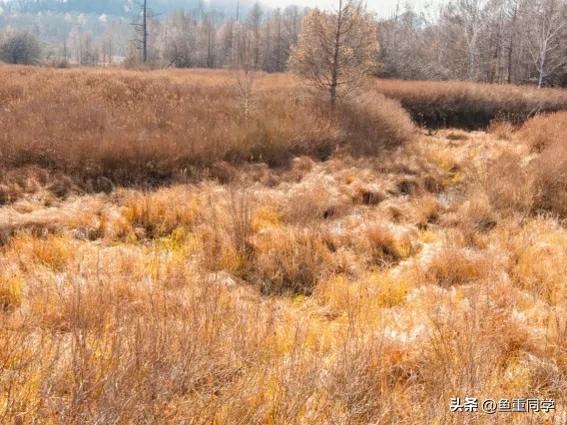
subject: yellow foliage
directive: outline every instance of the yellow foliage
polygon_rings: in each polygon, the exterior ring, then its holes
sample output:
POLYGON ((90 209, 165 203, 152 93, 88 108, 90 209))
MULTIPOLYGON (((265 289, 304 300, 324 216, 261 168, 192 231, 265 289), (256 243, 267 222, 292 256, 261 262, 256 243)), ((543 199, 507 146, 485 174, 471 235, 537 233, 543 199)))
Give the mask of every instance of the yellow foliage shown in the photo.
POLYGON ((229 272, 237 272, 241 271, 246 264, 245 258, 235 250, 228 246, 223 246, 222 248, 220 260, 220 268, 229 272))
POLYGON ((273 207, 269 206, 265 206, 256 210, 253 215, 252 220, 252 226, 253 230, 257 232, 267 228, 276 227, 281 224, 281 218, 279 214, 273 207))
POLYGON ((388 308, 394 307, 403 304, 410 289, 413 285, 402 277, 398 278, 393 277, 389 274, 383 274, 377 277, 379 284, 379 291, 377 297, 377 301, 380 306, 388 308))
POLYGON ((32 266, 35 262, 59 272, 64 270, 68 262, 73 257, 73 248, 71 240, 62 236, 50 235, 45 238, 39 238, 29 235, 23 235, 15 236, 11 241, 9 247, 21 258, 26 256, 29 262, 26 266, 32 266))
POLYGON ((194 233, 189 232, 186 227, 180 226, 173 231, 169 236, 161 238, 157 242, 157 246, 166 253, 172 254, 177 257, 182 258, 197 252, 202 248, 202 243, 199 237, 194 233))
POLYGON ((188 198, 188 193, 180 188, 173 188, 165 191, 155 193, 131 195, 126 199, 122 215, 132 226, 142 228, 145 232, 146 236, 150 238, 166 236, 180 227, 189 227, 193 225, 197 219, 200 207, 200 201, 196 198, 188 198))
POLYGON ((22 283, 20 278, 15 276, 5 277, 0 275, 0 310, 6 311, 10 311, 20 306, 22 299, 22 283))

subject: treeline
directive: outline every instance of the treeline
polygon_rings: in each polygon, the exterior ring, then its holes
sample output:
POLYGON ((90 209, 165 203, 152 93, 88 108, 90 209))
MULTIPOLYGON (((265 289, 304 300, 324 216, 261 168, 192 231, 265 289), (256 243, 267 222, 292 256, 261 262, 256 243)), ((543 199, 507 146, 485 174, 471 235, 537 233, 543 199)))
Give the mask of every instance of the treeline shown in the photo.
MULTIPOLYGON (((465 80, 486 82, 567 86, 567 0, 451 0, 426 12, 413 10, 409 7, 397 11, 391 18, 379 20, 376 36, 380 45, 377 75, 390 78, 429 80, 465 80)), ((250 68, 270 72, 286 71, 291 47, 296 43, 307 10, 293 6, 282 9, 269 9, 256 4, 250 5, 243 1, 208 3, 199 2, 186 8, 168 12, 172 3, 165 0, 147 0, 152 12, 148 14, 147 37, 147 66, 162 67, 250 68)), ((0 25, 32 30, 43 41, 47 41, 49 62, 101 65, 124 63, 129 66, 141 65, 140 41, 131 24, 140 22, 141 14, 138 1, 117 2, 129 8, 128 17, 93 17, 68 14, 60 28, 66 28, 66 32, 54 38, 52 24, 39 25, 32 19, 24 24, 19 13, 20 26, 12 25, 6 13, 0 19, 0 25)), ((63 2, 55 0, 22 0, 25 4, 60 3, 62 8, 74 1, 63 2)))
MULTIPOLYGON (((199 16, 183 11, 176 12, 162 21, 156 21, 152 24, 154 36, 150 47, 152 61, 160 61, 167 66, 184 67, 229 68, 244 68, 274 72, 286 71, 291 47, 297 42, 305 10, 295 6, 269 11, 263 9, 259 4, 255 4, 244 16, 226 20, 217 12, 203 12, 199 16)), ((129 61, 136 62, 137 58, 135 50, 130 50, 129 61)))
POLYGON ((417 14, 409 10, 397 14, 394 18, 384 22, 379 27, 379 37, 381 45, 382 74, 386 76, 407 79, 439 80, 452 79, 500 83, 524 83, 531 82, 541 85, 567 85, 567 2, 563 0, 453 0, 442 6, 434 16, 417 14))

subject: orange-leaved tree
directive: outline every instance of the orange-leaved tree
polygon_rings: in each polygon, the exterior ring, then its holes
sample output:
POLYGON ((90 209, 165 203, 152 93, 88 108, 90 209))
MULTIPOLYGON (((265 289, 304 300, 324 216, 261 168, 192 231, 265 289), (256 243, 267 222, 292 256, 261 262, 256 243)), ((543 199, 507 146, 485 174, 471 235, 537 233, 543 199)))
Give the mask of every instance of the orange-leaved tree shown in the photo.
POLYGON ((336 99, 352 93, 367 76, 376 70, 378 49, 376 21, 360 2, 356 0, 339 0, 338 10, 331 12, 314 9, 304 18, 302 31, 299 36, 297 44, 292 50, 289 62, 289 69, 315 87, 328 93, 332 105, 336 104, 336 99))

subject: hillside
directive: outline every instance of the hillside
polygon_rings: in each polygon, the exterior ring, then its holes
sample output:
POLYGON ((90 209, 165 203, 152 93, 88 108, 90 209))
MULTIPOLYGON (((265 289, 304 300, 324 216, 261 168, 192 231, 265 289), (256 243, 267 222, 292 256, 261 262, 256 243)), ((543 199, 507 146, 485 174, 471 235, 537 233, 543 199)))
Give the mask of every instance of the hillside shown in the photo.
MULTIPOLYGON (((18 1, 7 0, 0 2, 4 10, 11 11, 15 11, 25 13, 69 13, 102 14, 118 16, 130 16, 139 3, 134 0, 99 0, 95 1, 83 0, 20 0, 18 1)), ((196 9, 199 5, 198 1, 176 0, 152 0, 153 7, 157 10, 170 11, 184 8, 189 10, 196 9)))
MULTIPOLYGON (((289 76, 256 74, 252 77, 223 71, 169 71, 147 72, 0 68, 2 173, 0 180, 0 344, 0 423, 118 423, 431 424, 494 423, 495 415, 452 413, 449 408, 452 397, 554 399, 557 408, 550 413, 498 414, 499 424, 564 423, 567 389, 567 232, 562 223, 567 214, 567 152, 564 145, 567 120, 565 112, 520 117, 513 123, 498 119, 479 130, 417 128, 397 101, 381 96, 378 82, 338 113, 305 95, 300 83, 289 76)), ((565 91, 534 92, 527 98, 541 106, 544 97, 551 109, 562 109, 565 91)), ((476 95, 492 99, 487 111, 498 101, 499 116, 519 103, 497 99, 490 86, 474 85, 476 95)), ((415 85, 388 86, 389 96, 407 98, 415 85)), ((439 99, 449 99, 456 87, 438 83, 439 99)), ((501 91, 510 99, 519 93, 511 86, 501 91)))

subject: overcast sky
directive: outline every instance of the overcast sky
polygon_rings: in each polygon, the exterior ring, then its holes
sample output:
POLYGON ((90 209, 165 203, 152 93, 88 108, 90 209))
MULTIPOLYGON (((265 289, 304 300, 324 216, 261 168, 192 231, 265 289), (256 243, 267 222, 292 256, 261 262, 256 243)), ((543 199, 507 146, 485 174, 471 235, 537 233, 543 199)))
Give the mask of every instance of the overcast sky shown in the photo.
MULTIPOLYGON (((404 8, 404 5, 409 4, 416 10, 420 10, 433 2, 430 0, 366 0, 367 2, 368 8, 376 12, 380 17, 390 17, 394 12, 399 1, 400 8, 404 8)), ((335 7, 339 0, 265 0, 261 3, 274 7, 284 7, 290 4, 296 4, 300 6, 304 6, 324 8, 331 8, 335 7)), ((440 0, 432 0, 438 2, 440 0)))

